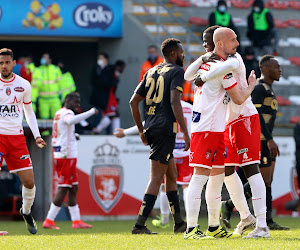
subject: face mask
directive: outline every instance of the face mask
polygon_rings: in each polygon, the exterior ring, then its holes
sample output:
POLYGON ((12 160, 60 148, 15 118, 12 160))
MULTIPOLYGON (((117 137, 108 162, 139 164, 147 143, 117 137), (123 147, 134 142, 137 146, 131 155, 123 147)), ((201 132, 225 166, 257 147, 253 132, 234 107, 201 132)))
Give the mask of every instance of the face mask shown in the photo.
POLYGON ((46 59, 45 58, 41 58, 40 63, 42 65, 46 65, 46 59))
POLYGON ((225 13, 227 8, 225 7, 227 6, 222 5, 218 7, 219 12, 224 13, 225 13))
POLYGON ((98 65, 102 68, 104 68, 104 61, 102 59, 98 59, 97 62, 98 65))
POLYGON ((254 12, 259 13, 260 12, 260 8, 259 7, 255 7, 253 8, 254 12))
POLYGON ((29 65, 29 62, 27 61, 25 61, 24 64, 25 67, 29 65))
POLYGON ((120 72, 116 70, 115 72, 115 76, 118 77, 122 74, 120 72))
POLYGON ((157 57, 157 55, 155 54, 150 54, 149 57, 150 61, 152 61, 152 62, 156 61, 157 57))

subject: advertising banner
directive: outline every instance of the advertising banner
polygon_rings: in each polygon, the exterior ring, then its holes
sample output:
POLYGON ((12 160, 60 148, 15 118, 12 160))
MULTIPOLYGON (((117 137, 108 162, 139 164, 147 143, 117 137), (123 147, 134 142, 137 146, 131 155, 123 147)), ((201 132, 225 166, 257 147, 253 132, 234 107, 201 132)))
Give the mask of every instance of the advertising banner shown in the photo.
POLYGON ((122 27, 123 11, 122 0, 112 0, 108 1, 104 0, 15 0, 13 1, 0 1, 0 34, 5 35, 21 35, 44 36, 64 36, 97 37, 122 37, 122 27))

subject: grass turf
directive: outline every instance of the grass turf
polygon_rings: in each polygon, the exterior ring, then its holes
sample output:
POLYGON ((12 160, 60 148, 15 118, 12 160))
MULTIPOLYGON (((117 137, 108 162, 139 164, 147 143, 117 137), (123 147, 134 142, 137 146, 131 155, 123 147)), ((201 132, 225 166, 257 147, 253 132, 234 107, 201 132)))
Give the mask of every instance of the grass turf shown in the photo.
MULTIPOLYGON (((275 221, 280 224, 291 227, 290 231, 271 231, 271 238, 267 239, 215 239, 203 241, 187 240, 183 240, 183 234, 175 235, 172 232, 172 226, 165 229, 155 229, 151 224, 150 219, 148 223, 150 229, 159 233, 158 235, 132 235, 131 230, 135 221, 105 221, 89 222, 93 225, 93 229, 86 229, 74 230, 71 226, 71 222, 56 222, 61 229, 59 230, 42 229, 42 222, 38 222, 38 233, 31 236, 25 227, 25 223, 21 221, 17 222, 4 221, 0 222, 0 230, 5 230, 9 232, 9 236, 4 236, 0 238, 0 249, 196 249, 271 249, 300 249, 300 218, 276 218, 275 221)), ((202 230, 205 230, 207 225, 207 218, 199 219, 202 230)), ((239 221, 235 217, 232 221, 234 227, 239 221)))

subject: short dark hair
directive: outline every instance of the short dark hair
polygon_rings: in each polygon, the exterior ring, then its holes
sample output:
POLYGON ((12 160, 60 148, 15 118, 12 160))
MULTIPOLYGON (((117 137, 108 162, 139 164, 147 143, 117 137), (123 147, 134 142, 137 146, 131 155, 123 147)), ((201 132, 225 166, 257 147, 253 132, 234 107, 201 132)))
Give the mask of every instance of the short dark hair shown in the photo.
POLYGON ((118 66, 125 66, 126 64, 124 61, 119 59, 119 60, 116 61, 115 65, 118 66))
POLYGON ((158 47, 157 46, 152 44, 153 45, 149 45, 148 48, 149 49, 154 48, 152 49, 158 50, 158 47))
POLYGON ((72 92, 68 94, 67 94, 65 98, 65 103, 77 98, 80 98, 80 94, 77 92, 72 92))
POLYGON ((205 33, 213 35, 213 34, 216 29, 222 27, 218 25, 213 25, 215 26, 211 26, 206 29, 205 29, 203 33, 205 33))
POLYGON ((261 58, 259 62, 259 67, 262 73, 263 70, 263 67, 267 65, 270 60, 276 58, 272 55, 265 55, 262 57, 261 58))
POLYGON ((164 57, 166 57, 170 56, 171 52, 176 49, 177 49, 179 43, 180 45, 181 43, 181 41, 177 39, 173 38, 169 38, 165 40, 162 43, 161 47, 161 51, 164 57))
POLYGON ((108 53, 107 53, 103 51, 103 52, 98 53, 98 56, 102 55, 103 56, 104 56, 108 61, 109 57, 108 53))
POLYGON ((14 58, 13 51, 10 49, 6 48, 2 48, 1 50, 0 48, 0 55, 4 56, 2 55, 8 55, 12 57, 13 60, 14 58))

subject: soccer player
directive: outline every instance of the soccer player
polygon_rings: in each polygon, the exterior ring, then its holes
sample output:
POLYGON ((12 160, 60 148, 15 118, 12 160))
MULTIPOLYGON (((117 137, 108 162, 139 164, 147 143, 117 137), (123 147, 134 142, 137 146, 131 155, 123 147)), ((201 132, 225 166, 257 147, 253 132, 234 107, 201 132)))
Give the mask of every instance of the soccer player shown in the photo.
MULTIPOLYGON (((232 200, 240 214, 241 221, 237 226, 235 233, 243 234, 246 230, 255 225, 255 221, 249 210, 243 191, 242 183, 235 171, 235 166, 241 166, 250 185, 253 196, 252 198, 253 202, 254 212, 256 216, 256 228, 246 236, 247 238, 270 237, 269 230, 266 223, 266 199, 265 186, 258 165, 260 162, 260 130, 259 117, 250 97, 241 105, 237 105, 234 101, 229 103, 228 108, 228 113, 226 119, 225 145, 227 149, 225 163, 225 177, 224 181, 232 200)), ((230 58, 225 62, 209 72, 196 76, 196 80, 197 84, 203 84, 203 80, 211 79, 217 76, 221 76, 232 71, 238 82, 241 88, 247 87, 245 68, 242 58, 237 52, 235 56, 230 58)), ((226 220, 222 218, 226 225, 226 220)), ((197 72, 194 69, 194 74, 197 72)))
MULTIPOLYGON (((252 100, 259 113, 261 128, 261 161, 259 167, 266 186, 266 200, 267 212, 266 216, 267 220, 267 224, 270 230, 288 230, 289 227, 282 226, 273 221, 272 216, 272 198, 271 187, 275 165, 276 156, 280 154, 277 144, 273 139, 272 133, 276 117, 278 107, 276 97, 272 88, 272 85, 275 80, 279 81, 281 74, 281 68, 277 60, 272 55, 265 55, 260 60, 259 65, 262 75, 259 80, 252 93, 252 100)), ((234 205, 231 199, 222 203, 225 217, 229 222, 234 205)), ((245 184, 246 196, 247 198, 251 198, 251 191, 249 187, 249 183, 245 184)))
POLYGON ((26 120, 34 136, 37 147, 42 148, 46 146, 45 141, 41 138, 35 114, 32 108, 31 91, 30 83, 26 80, 12 72, 16 62, 13 57, 13 51, 3 47, 0 51, 0 170, 2 165, 2 157, 5 159, 8 169, 11 173, 17 173, 23 185, 22 190, 23 203, 20 212, 24 219, 28 231, 32 234, 37 234, 37 225, 31 214, 31 208, 34 201, 36 189, 34 179, 33 168, 29 152, 28 151, 22 125, 23 115, 23 108, 24 110, 26 120))
POLYGON ((184 50, 180 41, 173 38, 164 40, 161 46, 162 53, 164 57, 164 63, 158 65, 148 70, 143 79, 136 89, 130 101, 131 111, 139 132, 140 137, 144 145, 150 145, 150 179, 144 195, 143 202, 135 225, 132 230, 132 234, 154 234, 144 225, 155 203, 159 189, 165 174, 166 176, 166 190, 174 222, 174 233, 184 232, 186 228, 186 224, 181 217, 180 212, 179 198, 177 192, 176 178, 177 174, 173 156, 173 151, 175 144, 175 137, 177 130, 177 120, 183 132, 183 139, 185 143, 185 151, 189 150, 190 140, 187 128, 184 119, 182 108, 180 101, 180 97, 184 80, 184 69, 182 68, 184 57, 184 50), (143 127, 139 107, 139 103, 146 98, 145 115, 145 124, 143 127))
MULTIPOLYGON (((230 73, 216 77, 210 80, 202 86, 196 88, 193 109, 193 115, 190 160, 190 166, 194 167, 194 172, 188 188, 187 201, 187 230, 184 236, 185 239, 207 239, 211 237, 223 237, 230 238, 240 237, 240 234, 236 234, 228 233, 225 229, 220 226, 219 215, 219 209, 221 202, 221 191, 224 179, 224 154, 226 155, 224 142, 225 122, 227 106, 231 98, 236 104, 241 105, 250 95, 255 85, 255 75, 253 70, 249 78, 249 85, 245 88, 240 88, 232 74, 230 73), (203 187, 207 181, 206 201, 208 208, 208 223, 209 227, 206 234, 202 233, 197 225, 201 202, 201 195, 203 187)), ((239 45, 236 34, 231 29, 222 27, 215 30, 213 37, 215 45, 214 51, 221 59, 215 62, 208 62, 200 66, 200 73, 209 72, 220 65, 231 55, 236 53, 236 50, 239 45)))
MULTIPOLYGON (((187 188, 193 173, 193 168, 189 167, 189 150, 184 152, 185 143, 183 139, 183 133, 179 125, 175 141, 175 147, 173 151, 174 158, 177 171, 177 184, 181 185, 183 192, 183 196, 184 204, 186 205, 187 188)), ((165 228, 169 226, 169 216, 170 212, 167 195, 166 194, 166 186, 163 182, 161 186, 160 197, 160 209, 161 215, 159 219, 152 220, 152 224, 156 227, 165 228)), ((191 123, 192 121, 192 105, 189 103, 181 100, 181 106, 182 104, 184 118, 187 125, 188 131, 190 136, 191 123)), ((128 135, 134 134, 138 134, 137 126, 125 129, 119 128, 114 134, 117 138, 122 138, 128 135)))
POLYGON ((68 206, 71 217, 73 229, 87 228, 91 228, 92 226, 81 221, 80 217, 80 213, 76 198, 78 187, 78 179, 76 170, 77 156, 78 152, 76 140, 79 140, 79 136, 75 134, 75 125, 95 114, 99 111, 95 108, 91 108, 90 110, 80 114, 75 115, 75 113, 79 111, 80 105, 80 96, 78 92, 72 92, 65 97, 65 102, 64 107, 57 111, 54 117, 52 137, 52 144, 54 151, 54 159, 53 159, 59 180, 58 185, 58 189, 52 202, 46 219, 43 223, 43 228, 54 229, 60 229, 56 225, 54 221, 60 209, 66 195, 68 194, 68 206))

